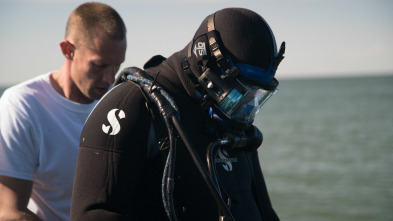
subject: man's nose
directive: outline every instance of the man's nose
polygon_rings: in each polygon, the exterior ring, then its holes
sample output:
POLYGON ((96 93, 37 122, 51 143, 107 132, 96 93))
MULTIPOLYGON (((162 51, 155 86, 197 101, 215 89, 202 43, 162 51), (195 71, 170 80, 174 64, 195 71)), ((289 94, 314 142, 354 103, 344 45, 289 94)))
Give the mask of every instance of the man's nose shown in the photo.
POLYGON ((118 70, 117 66, 112 66, 112 65, 107 67, 103 76, 103 80, 108 83, 113 84, 115 80, 115 76, 118 70))

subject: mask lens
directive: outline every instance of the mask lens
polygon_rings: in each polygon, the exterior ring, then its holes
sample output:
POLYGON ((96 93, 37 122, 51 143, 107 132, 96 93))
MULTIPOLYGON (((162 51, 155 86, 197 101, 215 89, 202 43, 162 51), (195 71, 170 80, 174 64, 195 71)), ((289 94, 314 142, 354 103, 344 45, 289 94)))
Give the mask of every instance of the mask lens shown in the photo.
POLYGON ((255 116, 259 111, 262 106, 273 94, 277 93, 277 89, 270 91, 254 86, 255 87, 247 87, 247 92, 243 95, 235 89, 220 103, 220 107, 230 118, 239 122, 248 124, 253 122, 255 116))
POLYGON ((234 88, 223 101, 219 105, 222 110, 228 113, 229 112, 231 112, 231 110, 239 101, 243 96, 236 88, 234 88))

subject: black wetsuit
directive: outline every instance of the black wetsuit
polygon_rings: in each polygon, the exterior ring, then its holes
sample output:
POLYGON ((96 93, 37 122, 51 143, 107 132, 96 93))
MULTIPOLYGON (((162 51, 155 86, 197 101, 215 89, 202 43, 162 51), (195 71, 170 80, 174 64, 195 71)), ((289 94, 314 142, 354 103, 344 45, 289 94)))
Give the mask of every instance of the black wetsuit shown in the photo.
MULTIPOLYGON (((161 195, 161 182, 164 166, 165 156, 158 148, 155 141, 151 141, 152 123, 152 115, 146 106, 146 99, 143 95, 139 86, 131 82, 126 82, 117 86, 101 100, 88 119, 82 132, 74 185, 71 213, 71 220, 168 220, 163 205, 161 195)), ((219 149, 217 155, 216 167, 225 200, 229 195, 231 202, 230 210, 237 221, 279 220, 271 206, 258 159, 257 151, 247 152, 236 149, 219 149)), ((179 108, 180 114, 180 120, 188 137, 205 163, 207 145, 216 139, 208 130, 208 112, 202 109, 199 101, 191 97, 183 87, 182 71, 179 54, 175 54, 165 61, 167 65, 163 65, 164 60, 156 59, 144 69, 153 78, 159 73, 157 82, 171 94, 179 108)), ((183 142, 179 139, 176 155, 175 166, 175 181, 174 196, 178 220, 218 221, 217 205, 195 165, 183 142)))

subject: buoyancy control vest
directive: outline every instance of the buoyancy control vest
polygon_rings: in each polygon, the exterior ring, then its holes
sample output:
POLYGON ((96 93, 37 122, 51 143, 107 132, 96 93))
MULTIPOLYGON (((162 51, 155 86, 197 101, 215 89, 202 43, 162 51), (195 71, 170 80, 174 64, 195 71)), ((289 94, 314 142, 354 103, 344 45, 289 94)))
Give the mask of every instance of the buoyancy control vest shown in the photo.
MULTIPOLYGON (((173 194, 174 188, 174 162, 176 158, 176 143, 179 136, 182 139, 193 159, 198 169, 215 200, 219 209, 220 218, 223 220, 235 220, 227 206, 220 191, 219 184, 213 170, 209 166, 209 170, 205 167, 183 130, 178 119, 178 108, 172 97, 149 75, 141 69, 135 67, 131 67, 123 70, 121 74, 122 81, 130 81, 136 83, 141 88, 146 100, 147 108, 152 116, 152 128, 155 130, 150 130, 149 135, 149 153, 155 154, 159 153, 165 166, 162 178, 162 187, 161 191, 163 204, 167 215, 170 220, 177 220, 173 194)), ((270 217, 274 217, 273 221, 278 219, 271 207, 269 199, 266 190, 264 181, 263 176, 253 171, 260 166, 257 160, 251 158, 258 155, 250 153, 246 155, 252 171, 254 183, 253 186, 256 196, 256 201, 264 218, 270 217)), ((242 142, 247 142, 241 137, 233 136, 222 139, 211 145, 224 145, 235 142, 238 144, 242 142)), ((258 131, 253 131, 259 136, 258 131)))

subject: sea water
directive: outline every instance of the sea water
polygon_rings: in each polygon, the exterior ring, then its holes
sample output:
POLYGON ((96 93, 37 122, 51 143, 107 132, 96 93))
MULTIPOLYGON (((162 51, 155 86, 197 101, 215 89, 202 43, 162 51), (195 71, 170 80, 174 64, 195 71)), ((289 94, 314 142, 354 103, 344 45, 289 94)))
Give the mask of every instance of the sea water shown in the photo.
POLYGON ((281 80, 279 87, 279 93, 273 96, 262 108, 256 119, 255 123, 264 135, 263 145, 259 149, 259 155, 273 206, 281 219, 291 221, 360 221, 393 220, 393 75, 384 77, 376 77, 294 80, 281 80))
MULTIPOLYGON (((275 95, 265 104, 255 120, 255 124, 263 132, 264 140, 259 152, 262 167, 272 203, 282 221, 393 221, 393 76, 376 77, 280 80, 279 93, 275 95)), ((4 88, 0 88, 1 97, 4 88)))

